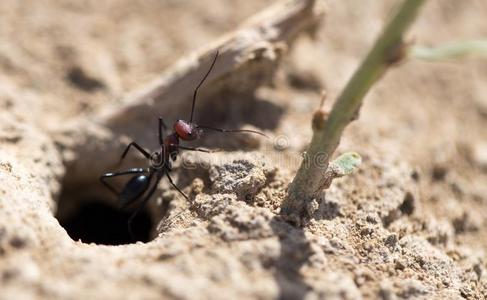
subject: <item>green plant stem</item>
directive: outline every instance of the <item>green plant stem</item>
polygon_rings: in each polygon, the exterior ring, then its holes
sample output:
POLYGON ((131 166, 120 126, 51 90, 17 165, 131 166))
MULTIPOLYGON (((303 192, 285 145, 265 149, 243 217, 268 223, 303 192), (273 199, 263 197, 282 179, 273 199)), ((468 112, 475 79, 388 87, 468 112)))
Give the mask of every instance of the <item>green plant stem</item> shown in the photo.
POLYGON ((431 61, 436 61, 461 58, 469 56, 487 56, 487 40, 467 40, 461 41, 451 42, 447 44, 437 47, 432 47, 416 46, 412 47, 409 51, 409 56, 412 58, 431 61))
POLYGON ((344 129, 357 115, 364 97, 373 84, 383 75, 387 68, 401 60, 406 53, 403 41, 403 35, 412 23, 425 0, 405 0, 389 22, 360 66, 356 71, 335 103, 329 116, 326 121, 322 122, 323 126, 314 126, 312 140, 295 178, 289 187, 288 196, 282 207, 282 213, 287 215, 301 218, 305 216, 307 203, 319 195, 324 186, 324 175, 326 171, 331 157, 338 145, 344 129))

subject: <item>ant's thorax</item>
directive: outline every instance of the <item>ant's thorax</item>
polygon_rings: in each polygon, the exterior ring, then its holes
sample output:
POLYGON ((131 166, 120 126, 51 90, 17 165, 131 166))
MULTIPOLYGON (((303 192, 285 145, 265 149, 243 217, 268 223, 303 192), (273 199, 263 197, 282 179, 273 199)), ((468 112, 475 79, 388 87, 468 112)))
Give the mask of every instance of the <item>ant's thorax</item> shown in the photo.
POLYGON ((164 140, 163 146, 162 147, 162 151, 164 154, 164 158, 168 161, 170 157, 173 161, 177 158, 178 153, 179 139, 177 132, 173 132, 173 133, 167 136, 164 140))

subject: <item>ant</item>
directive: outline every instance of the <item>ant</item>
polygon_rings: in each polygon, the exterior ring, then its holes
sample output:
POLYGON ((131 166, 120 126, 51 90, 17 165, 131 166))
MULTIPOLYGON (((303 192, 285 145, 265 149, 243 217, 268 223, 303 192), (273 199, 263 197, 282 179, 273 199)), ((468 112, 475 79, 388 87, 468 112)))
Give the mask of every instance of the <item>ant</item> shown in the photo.
POLYGON ((160 146, 160 150, 151 154, 134 141, 128 144, 121 156, 120 163, 126 156, 128 152, 132 147, 139 151, 150 163, 149 168, 131 168, 125 171, 111 172, 101 175, 100 180, 105 186, 117 196, 122 209, 135 203, 145 194, 139 205, 130 216, 128 220, 128 230, 131 237, 135 241, 131 225, 135 217, 142 209, 146 204, 154 193, 161 179, 166 176, 170 183, 185 199, 189 201, 188 197, 174 182, 170 175, 172 168, 172 161, 176 160, 180 150, 196 151, 210 153, 215 151, 202 148, 198 148, 188 147, 180 145, 180 140, 187 141, 191 141, 199 139, 205 130, 214 131, 225 133, 240 132, 258 134, 267 137, 266 135, 260 132, 252 130, 231 130, 223 129, 207 126, 198 125, 193 122, 194 111, 198 90, 211 72, 216 62, 219 52, 217 51, 209 69, 201 81, 195 89, 193 96, 190 118, 190 122, 180 119, 173 124, 173 132, 165 137, 165 133, 167 127, 162 117, 159 117, 158 132, 158 138, 160 146), (106 179, 125 175, 133 175, 120 192, 107 182, 106 179))

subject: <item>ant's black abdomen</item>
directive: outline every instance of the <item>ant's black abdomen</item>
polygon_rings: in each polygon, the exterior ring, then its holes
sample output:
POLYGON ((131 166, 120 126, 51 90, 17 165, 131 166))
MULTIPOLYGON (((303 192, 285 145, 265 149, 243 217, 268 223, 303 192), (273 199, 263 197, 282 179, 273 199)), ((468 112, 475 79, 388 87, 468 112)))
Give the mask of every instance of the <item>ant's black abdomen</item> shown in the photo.
POLYGON ((150 183, 149 177, 145 175, 137 175, 130 179, 123 189, 119 196, 120 203, 122 207, 126 207, 135 202, 147 189, 150 183))

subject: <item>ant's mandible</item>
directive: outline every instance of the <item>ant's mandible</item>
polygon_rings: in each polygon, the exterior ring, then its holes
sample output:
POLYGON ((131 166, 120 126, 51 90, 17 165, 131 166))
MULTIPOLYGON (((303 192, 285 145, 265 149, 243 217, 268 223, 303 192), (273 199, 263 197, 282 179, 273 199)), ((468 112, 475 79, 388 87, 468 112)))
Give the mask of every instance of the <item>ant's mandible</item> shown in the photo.
POLYGON ((133 147, 152 163, 148 168, 133 168, 123 171, 111 172, 104 174, 100 177, 100 181, 111 191, 117 195, 121 207, 125 208, 135 203, 143 196, 138 207, 134 211, 128 219, 128 230, 131 237, 134 238, 131 226, 133 219, 141 210, 149 200, 155 191, 161 179, 165 176, 168 178, 170 184, 184 197, 189 200, 188 196, 179 188, 176 185, 169 174, 172 169, 172 161, 176 160, 180 150, 196 151, 209 153, 211 150, 200 148, 187 147, 180 145, 180 140, 187 141, 192 141, 200 138, 205 130, 221 132, 241 132, 252 133, 267 136, 261 132, 250 130, 229 130, 206 126, 198 125, 193 122, 194 111, 198 90, 210 73, 216 62, 219 52, 217 51, 215 56, 209 69, 201 81, 195 89, 193 96, 190 118, 189 122, 181 119, 177 120, 173 126, 173 132, 165 137, 165 132, 167 128, 162 118, 159 116, 158 135, 158 139, 160 146, 160 150, 151 154, 134 141, 128 144, 121 156, 120 161, 124 159, 130 149, 133 147), (108 178, 132 174, 133 176, 125 185, 121 191, 118 191, 106 181, 108 178))

